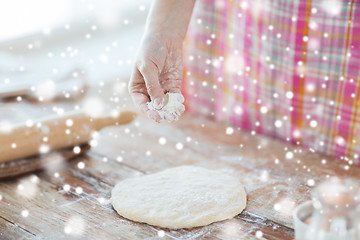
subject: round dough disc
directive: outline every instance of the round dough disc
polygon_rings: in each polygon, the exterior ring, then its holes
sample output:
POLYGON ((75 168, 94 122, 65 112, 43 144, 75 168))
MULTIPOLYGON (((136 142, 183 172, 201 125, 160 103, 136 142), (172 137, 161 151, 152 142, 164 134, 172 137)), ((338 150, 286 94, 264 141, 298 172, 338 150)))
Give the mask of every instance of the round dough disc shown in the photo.
POLYGON ((196 227, 210 224, 219 221, 232 218, 243 211, 246 205, 246 193, 244 187, 237 178, 221 171, 211 170, 203 168, 191 166, 183 166, 165 170, 157 173, 134 178, 127 179, 119 183, 113 188, 112 193, 111 202, 114 208, 121 216, 135 221, 142 222, 165 228, 175 229, 196 227))

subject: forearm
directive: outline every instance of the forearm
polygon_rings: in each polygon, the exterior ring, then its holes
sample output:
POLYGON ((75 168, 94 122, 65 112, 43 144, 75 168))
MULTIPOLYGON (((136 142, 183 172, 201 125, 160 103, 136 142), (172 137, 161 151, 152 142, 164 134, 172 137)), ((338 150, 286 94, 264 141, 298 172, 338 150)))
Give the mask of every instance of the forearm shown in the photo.
POLYGON ((153 0, 146 26, 146 34, 152 34, 157 33, 173 35, 173 36, 178 37, 184 38, 186 34, 189 23, 194 5, 196 0, 153 0))

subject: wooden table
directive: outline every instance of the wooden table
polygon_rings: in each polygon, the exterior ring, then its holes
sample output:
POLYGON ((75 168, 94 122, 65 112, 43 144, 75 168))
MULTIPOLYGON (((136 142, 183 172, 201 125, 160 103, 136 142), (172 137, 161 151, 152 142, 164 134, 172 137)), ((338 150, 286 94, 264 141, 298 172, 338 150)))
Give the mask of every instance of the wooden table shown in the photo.
MULTIPOLYGON (((312 153, 304 149, 269 138, 244 132, 234 129, 234 133, 226 134, 227 126, 207 120, 195 118, 185 114, 178 122, 171 124, 166 123, 156 124, 140 115, 131 125, 106 128, 100 132, 93 147, 87 154, 70 161, 63 161, 59 165, 13 179, 0 181, 0 239, 169 239, 255 239, 259 237, 263 239, 294 239, 292 212, 295 206, 309 199, 313 181, 317 183, 330 176, 348 176, 360 182, 360 168, 343 163, 328 157, 312 153), (164 229, 124 219, 117 214, 109 202, 111 189, 118 182, 127 178, 155 172, 180 165, 194 165, 214 169, 224 169, 238 175, 245 187, 248 194, 248 203, 246 209, 233 219, 215 223, 208 226, 191 229, 174 230, 164 229), (166 138, 166 143, 162 145, 158 142, 160 138, 166 138), (291 159, 286 157, 288 152, 294 153, 291 159)), ((130 101, 125 97, 128 108, 130 101)))

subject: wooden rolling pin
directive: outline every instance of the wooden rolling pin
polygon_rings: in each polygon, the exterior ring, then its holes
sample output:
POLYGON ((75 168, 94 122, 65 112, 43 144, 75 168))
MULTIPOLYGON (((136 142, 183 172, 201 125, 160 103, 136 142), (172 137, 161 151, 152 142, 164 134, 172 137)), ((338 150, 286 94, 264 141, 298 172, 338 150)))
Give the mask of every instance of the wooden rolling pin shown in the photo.
POLYGON ((126 111, 121 113, 116 117, 99 117, 93 118, 83 113, 75 113, 58 116, 41 120, 32 124, 26 124, 14 126, 9 132, 4 133, 0 133, 0 163, 6 162, 39 154, 45 153, 49 151, 82 144, 89 141, 93 132, 101 129, 107 126, 127 124, 133 120, 135 116, 135 113, 126 111))

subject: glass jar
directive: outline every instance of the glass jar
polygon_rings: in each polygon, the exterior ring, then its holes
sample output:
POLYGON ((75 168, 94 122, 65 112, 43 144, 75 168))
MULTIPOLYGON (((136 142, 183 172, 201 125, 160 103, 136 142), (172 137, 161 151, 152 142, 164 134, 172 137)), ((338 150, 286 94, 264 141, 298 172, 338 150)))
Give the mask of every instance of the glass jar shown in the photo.
POLYGON ((312 194, 313 213, 312 214, 311 219, 308 219, 309 225, 305 235, 305 240, 360 240, 360 192, 358 184, 350 179, 344 179, 336 177, 332 177, 315 188, 312 194))

